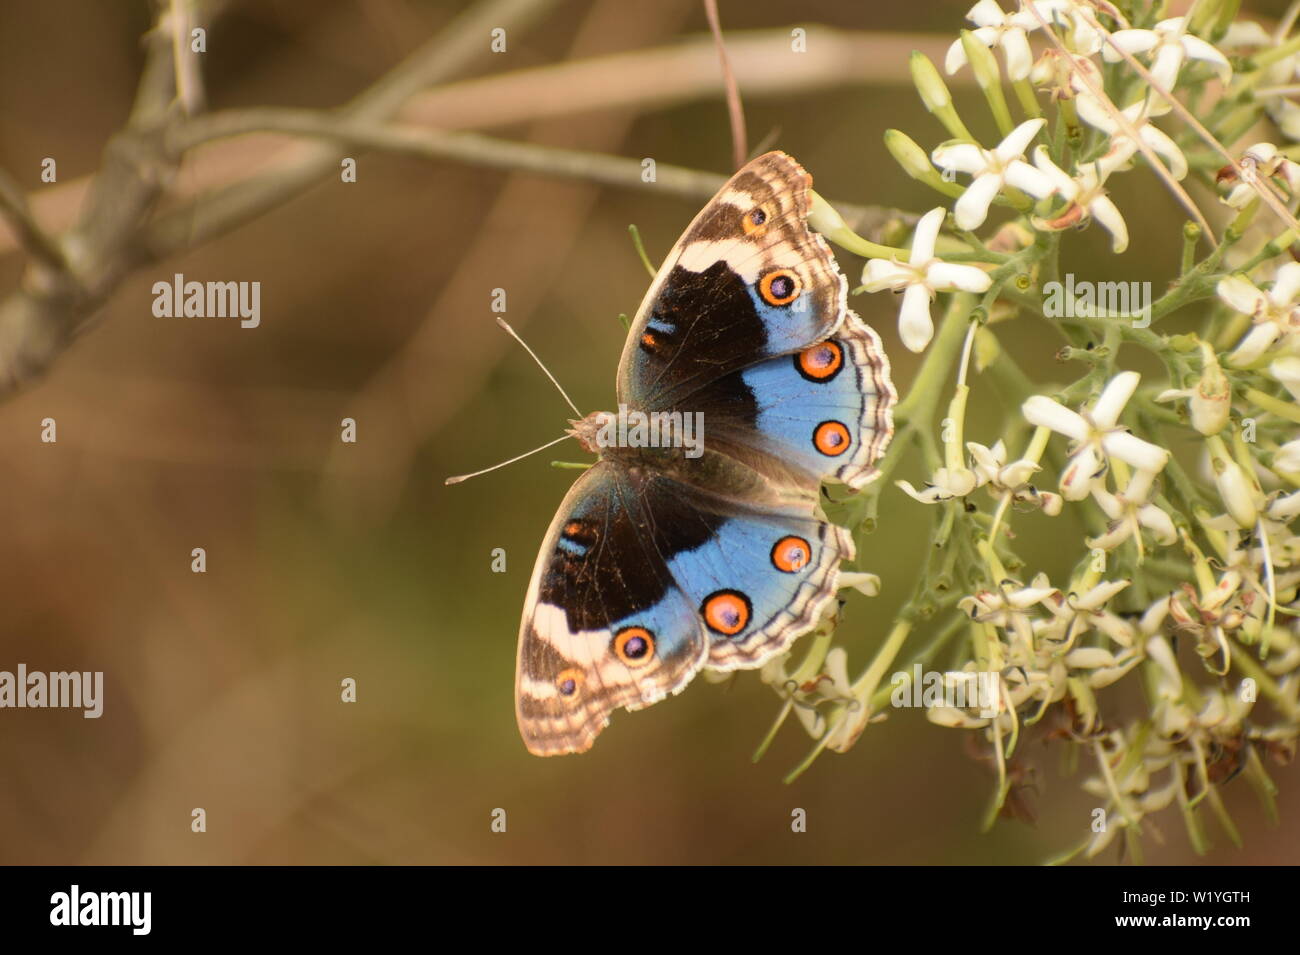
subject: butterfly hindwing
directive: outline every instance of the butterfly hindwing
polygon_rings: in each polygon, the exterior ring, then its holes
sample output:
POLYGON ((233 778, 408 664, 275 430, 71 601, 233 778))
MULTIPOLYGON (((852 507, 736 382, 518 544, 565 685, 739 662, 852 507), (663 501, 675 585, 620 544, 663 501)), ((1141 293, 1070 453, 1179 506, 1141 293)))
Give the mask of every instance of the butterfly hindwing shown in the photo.
POLYGON ((722 496, 691 483, 691 478, 711 473, 709 461, 677 478, 650 471, 635 473, 598 463, 573 486, 551 528, 535 568, 520 633, 517 690, 519 726, 530 751, 543 755, 586 750, 616 708, 639 709, 683 688, 701 666, 723 670, 759 666, 814 626, 835 592, 839 562, 854 555, 847 531, 801 512, 800 506, 722 496))
POLYGON ((594 464, 571 488, 550 528, 535 565, 521 625, 516 676, 517 718, 526 745, 537 755, 586 751, 616 708, 638 709, 682 689, 706 659, 708 642, 693 608, 686 602, 645 530, 645 523, 626 474, 606 462, 594 464))
POLYGON ((834 480, 856 489, 875 479, 875 465, 892 435, 892 408, 897 398, 888 374, 888 364, 876 333, 849 311, 835 336, 791 354, 772 358, 730 374, 707 385, 691 399, 693 408, 703 413, 714 446, 726 446, 728 453, 778 482, 792 483, 813 494, 824 479, 834 480))

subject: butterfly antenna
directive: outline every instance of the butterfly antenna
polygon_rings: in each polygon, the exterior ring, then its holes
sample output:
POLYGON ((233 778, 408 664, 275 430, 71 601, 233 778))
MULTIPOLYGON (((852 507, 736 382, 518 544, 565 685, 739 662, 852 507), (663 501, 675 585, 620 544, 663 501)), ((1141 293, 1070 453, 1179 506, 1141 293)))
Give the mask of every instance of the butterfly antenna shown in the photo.
POLYGON ((501 316, 496 316, 497 323, 523 347, 555 386, 570 407, 579 418, 584 417, 555 378, 532 349, 501 316))
POLYGON ((445 485, 453 485, 511 464, 531 455, 551 447, 571 436, 566 434, 539 447, 487 468, 468 474, 445 478, 445 485))

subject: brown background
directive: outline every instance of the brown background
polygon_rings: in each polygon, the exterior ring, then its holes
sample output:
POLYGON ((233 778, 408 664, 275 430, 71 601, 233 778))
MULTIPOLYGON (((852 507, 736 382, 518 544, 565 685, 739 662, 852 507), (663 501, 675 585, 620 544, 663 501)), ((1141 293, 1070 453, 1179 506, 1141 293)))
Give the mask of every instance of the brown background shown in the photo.
MULTIPOLYGON (((1038 822, 977 831, 995 780, 965 752, 965 737, 904 711, 871 728, 848 756, 826 755, 794 786, 779 782, 809 743, 792 725, 757 766, 749 758, 777 710, 777 698, 750 673, 721 688, 701 682, 675 701, 616 720, 585 758, 532 759, 516 737, 511 698, 517 620, 536 547, 573 473, 549 469, 547 454, 454 489, 441 478, 495 462, 559 434, 568 411, 529 360, 490 323, 489 291, 508 289, 509 315, 584 409, 608 406, 623 332, 616 315, 634 311, 647 281, 625 232, 635 222, 657 261, 697 209, 681 199, 377 154, 362 156, 356 185, 329 180, 231 235, 132 276, 46 379, 0 406, 0 668, 105 670, 106 712, 95 722, 74 711, 0 711, 0 861, 11 863, 818 862, 928 863, 1037 862, 1082 839, 1094 801, 1058 771, 1060 751, 1036 744, 1038 822), (153 318, 151 284, 177 271, 192 279, 262 281, 262 325, 153 318), (360 443, 339 446, 339 418, 358 418, 360 443), (339 680, 358 680, 359 703, 339 703, 339 680), (38 441, 43 417, 58 419, 58 444, 38 441), (493 808, 508 809, 509 833, 489 833, 493 808), (190 573, 190 550, 207 548, 207 575, 190 573), (791 808, 808 810, 808 833, 790 833, 791 808), (509 573, 490 573, 492 548, 506 548, 509 573), (207 810, 208 833, 190 833, 190 810, 207 810)), ((880 143, 883 128, 900 126, 929 148, 946 137, 906 83, 906 53, 917 44, 940 55, 969 2, 885 3, 722 3, 726 29, 878 31, 829 84, 783 86, 779 59, 743 87, 751 133, 797 155, 829 198, 926 210, 937 198, 904 178, 880 143)), ((138 74, 145 3, 51 0, 0 6, 0 160, 54 217, 125 118, 138 74), (38 182, 42 157, 58 159, 59 186, 38 182)), ((400 0, 242 0, 212 22, 204 65, 210 106, 334 106, 362 89, 450 21, 462 4, 400 0)), ((471 82, 448 92, 443 120, 508 137, 726 172, 730 139, 716 81, 662 102, 659 76, 630 73, 606 60, 602 80, 530 102, 526 83, 504 99, 471 82), (584 105, 594 93, 618 89, 621 105, 584 105)), ((464 80, 678 43, 707 29, 696 1, 564 0, 529 29, 510 33, 508 54, 478 57, 464 80)), ((883 574, 885 597, 851 601, 841 636, 858 671, 884 633, 923 549, 927 512, 892 489, 863 565, 883 574)), ((1112 262, 1096 229, 1068 240, 1080 271, 1105 267, 1107 279, 1162 278, 1172 268, 1179 211, 1148 175, 1134 172, 1116 186, 1134 236, 1131 251, 1112 262)), ((1270 829, 1244 782, 1225 792, 1247 844, 1238 852, 1212 823, 1213 863, 1295 863, 1300 784, 1293 769, 1272 771, 1282 787, 1282 828, 1270 829)), ((1025 523, 1023 546, 1036 567, 1062 574, 1068 518, 1025 523)), ((904 391, 916 361, 898 345, 892 296, 857 298, 854 306, 882 332, 904 391)), ((1145 841, 1149 861, 1195 862, 1175 811, 1158 816, 1145 841)), ((1022 361, 1052 381, 1057 341, 1029 324, 1012 343, 1022 361)), ((1002 410, 977 384, 971 439, 992 443, 1002 410)), ((959 103, 978 133, 992 136, 986 109, 966 90, 959 103)), ((21 261, 7 244, 0 256, 0 290, 18 281, 21 261)), ((237 159, 251 163, 283 142, 257 139, 237 159)), ((184 169, 177 188, 195 188, 197 172, 184 169)), ((840 254, 854 280, 862 262, 840 254)))

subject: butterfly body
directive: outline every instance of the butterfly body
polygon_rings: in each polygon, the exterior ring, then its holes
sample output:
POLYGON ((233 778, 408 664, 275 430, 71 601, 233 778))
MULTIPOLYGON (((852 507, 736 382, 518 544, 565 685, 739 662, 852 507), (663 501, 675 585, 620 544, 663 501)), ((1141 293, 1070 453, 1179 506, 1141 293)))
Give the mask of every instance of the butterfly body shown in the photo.
POLYGON ((835 598, 840 563, 855 556, 852 536, 822 516, 817 497, 823 479, 859 488, 875 476, 874 465, 890 439, 895 395, 878 338, 846 306, 846 283, 824 241, 806 228, 811 179, 792 158, 778 151, 761 156, 738 172, 696 218, 665 261, 631 327, 617 378, 618 413, 599 412, 572 423, 570 434, 600 459, 570 488, 543 542, 532 576, 521 626, 516 683, 517 717, 526 746, 540 756, 587 750, 616 708, 639 709, 681 690, 701 668, 728 670, 759 667, 814 627, 835 598))

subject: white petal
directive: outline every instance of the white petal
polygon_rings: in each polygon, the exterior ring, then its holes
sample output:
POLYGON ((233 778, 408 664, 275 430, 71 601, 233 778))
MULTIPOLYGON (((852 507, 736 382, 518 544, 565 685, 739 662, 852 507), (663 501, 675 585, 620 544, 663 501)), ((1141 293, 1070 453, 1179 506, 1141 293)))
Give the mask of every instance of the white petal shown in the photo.
POLYGON ((1161 471, 1167 463, 1171 452, 1155 445, 1126 432, 1112 432, 1105 435, 1102 440, 1102 447, 1108 455, 1118 458, 1140 470, 1161 471))
POLYGON ((990 204, 1003 185, 1002 177, 994 173, 983 173, 974 180, 954 205, 954 218, 959 228, 970 231, 977 228, 985 222, 990 204))
POLYGON ((1198 37, 1188 34, 1182 37, 1182 46, 1189 57, 1212 64, 1215 68, 1221 81, 1226 82, 1231 79, 1232 71, 1229 60, 1214 46, 1198 37))
POLYGON ((991 285, 991 279, 988 273, 974 266, 936 261, 926 269, 926 284, 933 290, 938 291, 954 289, 975 293, 986 292, 991 285))
POLYGON ((1075 607, 1090 611, 1095 611, 1100 609, 1115 596, 1131 585, 1131 580, 1118 580, 1116 581, 1103 581, 1082 595, 1076 596, 1073 602, 1075 607))
POLYGON ((967 12, 966 17, 969 21, 981 27, 996 26, 1002 25, 1007 19, 1006 14, 995 0, 980 0, 967 12))
POLYGON ((1005 137, 995 151, 999 158, 1004 162, 1021 157, 1033 139, 1046 124, 1047 120, 1041 117, 1024 121, 1005 137))
POLYGON ((1247 315, 1255 315, 1268 306, 1268 299, 1253 283, 1239 275, 1231 275, 1221 279, 1216 288, 1217 293, 1221 300, 1240 313, 1247 315))
POLYGON ((1178 537, 1177 531, 1173 522, 1169 515, 1155 505, 1149 505, 1139 510, 1138 517, 1141 524, 1153 533, 1157 543, 1167 546, 1177 541, 1178 537))
POLYGON ((1120 414, 1140 383, 1140 376, 1137 372, 1126 371, 1117 375, 1107 384, 1092 410, 1092 419, 1099 428, 1110 428, 1115 426, 1120 414))
POLYGON ((1223 469, 1216 477, 1216 484, 1227 511, 1240 527, 1248 529, 1253 527, 1258 517, 1258 510, 1254 489, 1242 468, 1235 461, 1227 460, 1223 469))
POLYGON ((940 145, 933 150, 931 156, 932 160, 938 168, 975 175, 988 168, 989 161, 983 149, 973 144, 965 142, 958 142, 940 145))
POLYGON ((1054 163, 1046 146, 1040 145, 1035 148, 1033 160, 1036 167, 1051 180, 1056 193, 1068 200, 1073 200, 1079 191, 1079 184, 1063 170, 1054 163))
POLYGON ((1112 251, 1117 254, 1124 252, 1128 246, 1129 238, 1126 223, 1118 209, 1110 198, 1106 196, 1098 196, 1088 205, 1088 211, 1112 236, 1112 251))
MULTIPOLYGON (((1123 51, 1132 54, 1146 53, 1162 42, 1162 37, 1154 31, 1139 29, 1118 30, 1111 35, 1111 40, 1123 51)), ((1113 63, 1124 59, 1119 52, 1108 43, 1102 50, 1103 58, 1108 62, 1113 63)))
POLYGON ((1059 482, 1061 493, 1066 500, 1081 501, 1088 497, 1096 481, 1098 474, 1103 470, 1103 463, 1091 444, 1087 444, 1071 456, 1059 482))
POLYGON ((1185 56, 1184 48, 1176 43, 1169 43, 1160 47, 1150 68, 1153 85, 1172 92, 1176 84, 1185 56))
POLYGON ((1291 356, 1277 359, 1269 365, 1269 374, 1284 386, 1296 400, 1300 402, 1300 357, 1291 356))
POLYGON ((923 285, 913 285, 904 293, 899 318, 899 333, 904 345, 910 350, 918 353, 924 351, 933 336, 933 326, 930 314, 930 292, 923 285))
POLYGON ((923 267, 934 258, 934 249, 938 234, 946 215, 946 210, 941 206, 928 211, 918 222, 912 240, 910 264, 915 268, 923 267))
POLYGON ((1145 123, 1139 129, 1141 137, 1148 147, 1164 160, 1171 174, 1175 179, 1180 180, 1186 177, 1188 170, 1186 158, 1173 140, 1160 130, 1149 123, 1145 123))
POLYGON ((1300 439, 1286 443, 1280 447, 1273 458, 1272 467, 1277 470, 1293 473, 1300 472, 1300 439))
POLYGON ((1236 367, 1244 367, 1252 364, 1266 353, 1280 336, 1280 329, 1274 323, 1266 323, 1257 326, 1247 335, 1243 339, 1228 357, 1227 362, 1236 367))
POLYGON ((1022 31, 1015 28, 1004 33, 1001 44, 1004 53, 1008 78, 1015 83, 1025 79, 1029 76, 1033 63, 1033 55, 1026 34, 1022 31))
POLYGON ((904 265, 893 261, 881 259, 872 259, 867 262, 863 277, 864 286, 868 292, 877 292, 885 289, 900 290, 918 281, 916 272, 904 265))
POLYGON ((1005 181, 1010 185, 1036 198, 1043 198, 1055 192, 1055 183, 1050 177, 1038 169, 1021 160, 1015 160, 1008 165, 1004 173, 1005 181))
POLYGON ((962 41, 957 39, 948 49, 945 59, 944 67, 947 74, 951 75, 957 72, 962 66, 966 65, 967 59, 962 41))
POLYGON ((1277 271, 1274 287, 1270 291, 1269 296, 1274 304, 1284 307, 1293 303, 1300 292, 1300 263, 1292 262, 1280 267, 1277 271))
POLYGON ((1022 406, 1022 412, 1027 421, 1039 427, 1047 427, 1077 441, 1086 439, 1090 432, 1087 422, 1077 413, 1048 397, 1036 395, 1027 399, 1022 406))

